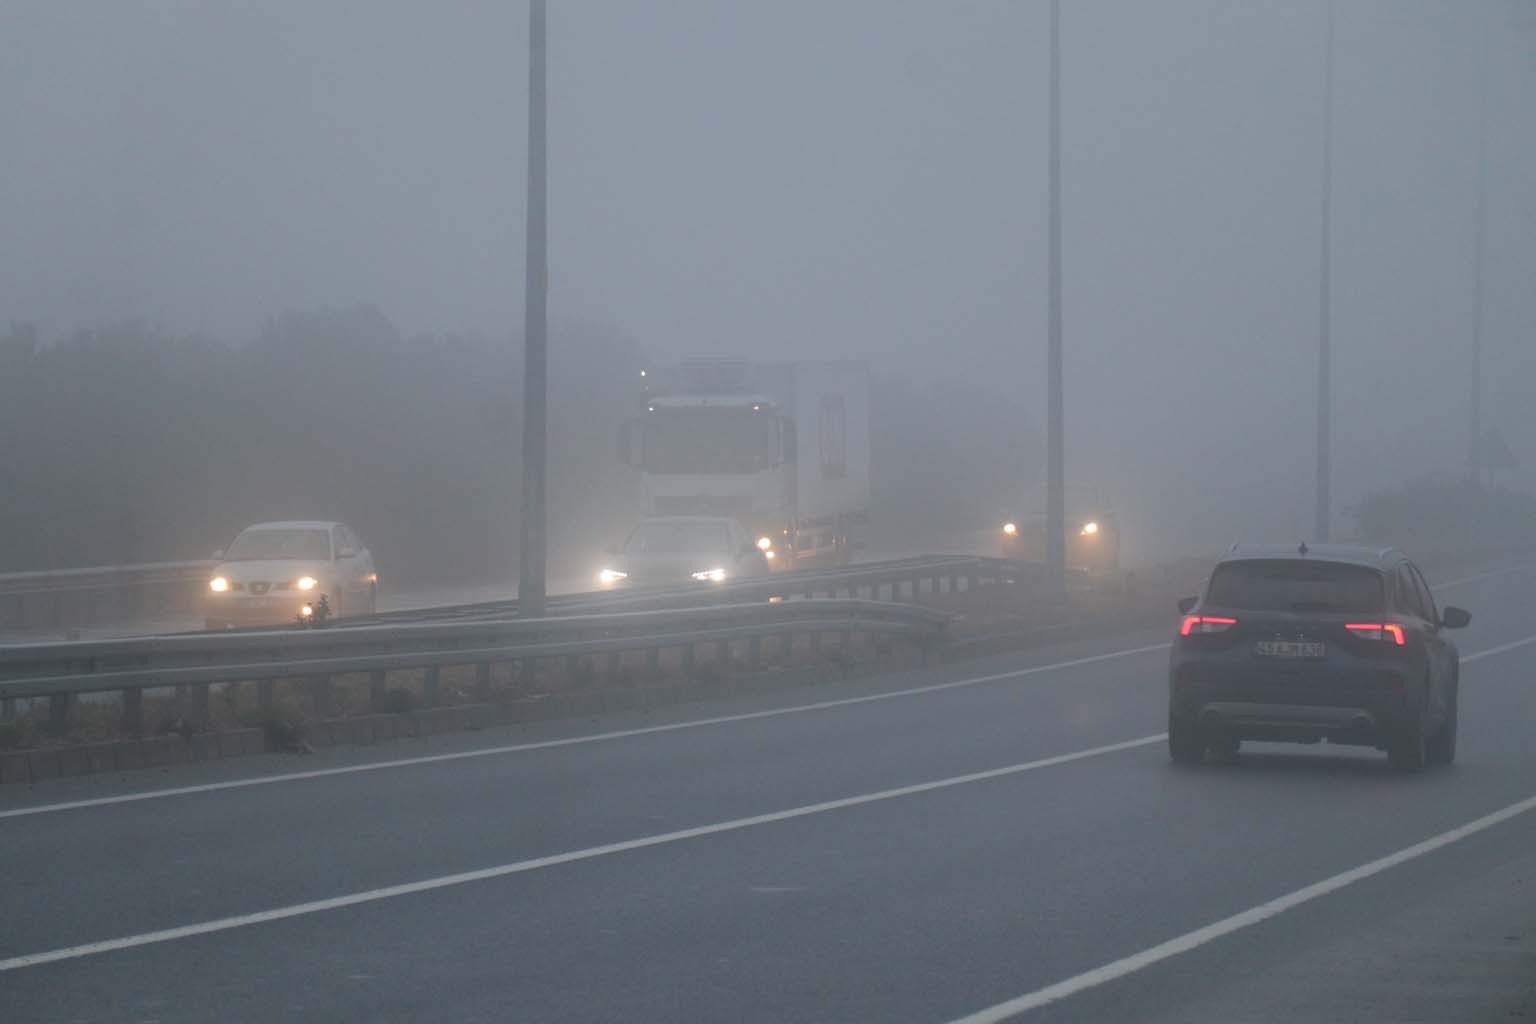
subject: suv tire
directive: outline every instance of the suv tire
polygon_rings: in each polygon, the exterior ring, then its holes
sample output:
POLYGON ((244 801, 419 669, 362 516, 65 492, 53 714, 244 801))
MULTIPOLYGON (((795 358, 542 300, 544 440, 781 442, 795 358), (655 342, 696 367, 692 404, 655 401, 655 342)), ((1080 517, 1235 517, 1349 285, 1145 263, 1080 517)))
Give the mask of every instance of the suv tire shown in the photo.
POLYGON ((1428 740, 1426 754, 1429 763, 1437 765, 1447 765, 1455 761, 1459 712, 1459 685, 1452 687, 1450 698, 1443 723, 1435 735, 1428 740))
POLYGON ((1203 763, 1206 747, 1205 739, 1195 723, 1170 716, 1168 727, 1168 741, 1170 757, 1176 764, 1195 765, 1203 763))
POLYGON ((1399 727, 1389 740, 1387 753, 1390 765, 1403 772, 1418 772, 1424 768, 1427 758, 1427 746, 1422 713, 1417 713, 1410 721, 1399 727))

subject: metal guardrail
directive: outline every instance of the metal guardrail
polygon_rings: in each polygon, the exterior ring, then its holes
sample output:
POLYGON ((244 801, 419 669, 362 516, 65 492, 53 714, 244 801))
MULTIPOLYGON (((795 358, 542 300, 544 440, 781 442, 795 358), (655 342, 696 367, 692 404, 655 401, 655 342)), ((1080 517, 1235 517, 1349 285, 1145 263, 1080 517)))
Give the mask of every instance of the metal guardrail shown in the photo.
POLYGON ((125 622, 194 609, 215 563, 210 561, 186 561, 0 574, 0 626, 24 630, 37 627, 58 629, 68 626, 89 626, 98 622, 125 622))
MULTIPOLYGON (((985 582, 1034 580, 1042 575, 1043 567, 1034 563, 979 556, 932 556, 851 565, 835 568, 776 572, 765 576, 705 584, 690 584, 664 588, 620 589, 551 596, 548 601, 549 613, 562 615, 610 610, 637 610, 689 607, 821 597, 865 598, 895 602, 920 600, 923 596, 977 586, 985 582)), ((519 613, 516 599, 391 612, 337 622, 340 628, 356 628, 371 624, 507 618, 519 613)))
POLYGON ((50 724, 60 731, 67 723, 72 699, 81 693, 122 692, 125 728, 134 735, 142 731, 144 690, 175 687, 179 714, 194 725, 207 721, 210 686, 254 684, 260 708, 274 704, 274 680, 302 678, 319 717, 328 716, 337 676, 368 672, 368 709, 386 711, 389 671, 422 670, 422 700, 429 706, 438 702, 438 674, 446 667, 474 666, 477 691, 488 691, 492 666, 511 664, 515 678, 528 679, 541 662, 559 660, 567 685, 578 678, 583 660, 605 659, 604 675, 616 676, 625 655, 640 655, 649 674, 659 673, 662 651, 677 650, 680 671, 692 675, 700 648, 712 647, 716 661, 730 657, 733 645, 742 644, 747 664, 763 664, 765 638, 771 638, 779 660, 792 660, 799 639, 816 656, 827 633, 839 634, 844 648, 856 636, 891 635, 927 645, 944 632, 949 616, 917 605, 859 600, 801 600, 528 619, 409 623, 295 631, 184 634, 179 636, 0 646, 0 707, 13 716, 17 699, 48 697, 50 724))

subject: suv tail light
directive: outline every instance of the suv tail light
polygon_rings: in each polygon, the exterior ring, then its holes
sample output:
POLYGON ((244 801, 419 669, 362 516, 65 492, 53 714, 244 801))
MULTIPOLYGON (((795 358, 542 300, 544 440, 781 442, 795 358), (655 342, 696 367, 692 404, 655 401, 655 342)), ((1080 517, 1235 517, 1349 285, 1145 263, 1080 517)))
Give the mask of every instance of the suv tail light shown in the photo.
POLYGON ((1186 637, 1191 635, 1220 633, 1226 631, 1236 624, 1236 618, 1196 615, 1187 615, 1183 618, 1179 634, 1186 637))
POLYGON ((1404 627, 1396 623, 1345 624, 1345 629, 1357 638, 1394 644, 1399 647, 1406 646, 1406 637, 1404 627))

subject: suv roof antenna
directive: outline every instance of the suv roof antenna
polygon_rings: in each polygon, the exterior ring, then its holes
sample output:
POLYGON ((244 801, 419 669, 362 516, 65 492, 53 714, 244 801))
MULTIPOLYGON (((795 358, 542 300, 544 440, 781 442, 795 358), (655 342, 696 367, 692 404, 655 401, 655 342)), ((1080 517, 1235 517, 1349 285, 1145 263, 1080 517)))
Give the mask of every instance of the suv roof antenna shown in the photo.
POLYGON ((1303 540, 1298 547, 1298 553, 1303 556, 1307 555, 1309 550, 1307 545, 1303 540))

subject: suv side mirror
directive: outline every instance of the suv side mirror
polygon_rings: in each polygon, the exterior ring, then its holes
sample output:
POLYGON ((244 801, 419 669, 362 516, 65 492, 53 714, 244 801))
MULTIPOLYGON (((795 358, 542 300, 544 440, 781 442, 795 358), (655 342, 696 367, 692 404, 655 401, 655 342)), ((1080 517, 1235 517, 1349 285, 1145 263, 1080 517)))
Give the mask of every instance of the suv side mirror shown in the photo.
POLYGON ((1445 628, 1456 629, 1463 628, 1470 624, 1471 616, 1469 612, 1458 607, 1448 606, 1442 609, 1441 623, 1445 628))
POLYGON ((1198 597, 1186 597, 1178 600, 1178 609, 1181 614, 1185 614, 1189 613, 1198 601, 1198 597))

